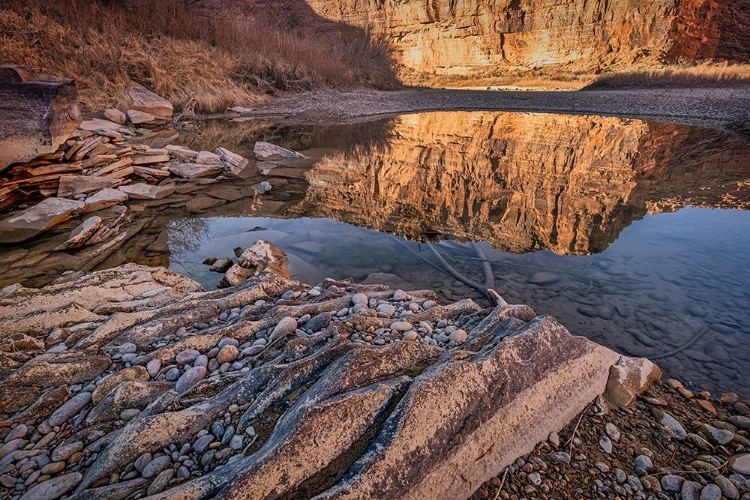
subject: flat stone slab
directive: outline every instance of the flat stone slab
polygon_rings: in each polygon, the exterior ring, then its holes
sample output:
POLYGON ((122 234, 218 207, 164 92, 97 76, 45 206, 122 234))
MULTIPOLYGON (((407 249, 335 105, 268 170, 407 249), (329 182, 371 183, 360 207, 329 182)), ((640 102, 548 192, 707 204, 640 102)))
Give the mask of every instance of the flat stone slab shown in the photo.
POLYGON ((124 192, 120 190, 111 188, 106 188, 92 195, 85 199, 85 207, 84 212, 91 212, 104 209, 128 201, 128 195, 124 192))
POLYGON ((50 228, 67 220, 83 210, 85 206, 84 202, 53 197, 44 200, 38 204, 0 222, 0 244, 15 243, 21 242, 31 238, 50 228))
POLYGON ((128 119, 135 125, 154 123, 156 121, 156 117, 148 113, 136 110, 129 110, 127 113, 128 119))
POLYGON ((175 191, 175 186, 172 184, 160 186, 156 186, 143 183, 130 184, 132 185, 119 186, 118 189, 124 193, 131 199, 150 199, 152 200, 161 199, 171 194, 175 191))
POLYGON ((212 177, 217 175, 222 172, 224 168, 222 164, 205 165, 186 163, 174 163, 167 165, 167 168, 170 172, 180 177, 191 179, 198 178, 212 177))
POLYGON ((105 188, 109 188, 119 182, 119 179, 114 179, 103 177, 99 177, 75 175, 62 175, 60 179, 57 196, 60 197, 78 197, 82 195, 99 191, 105 188))
POLYGON ((238 154, 232 152, 224 148, 220 147, 216 149, 216 153, 225 163, 225 168, 234 175, 239 175, 248 164, 249 160, 238 154))
POLYGON ((129 128, 122 125, 106 119, 95 118, 93 119, 83 121, 78 127, 80 130, 103 133, 112 132, 128 135, 133 135, 134 131, 129 128))
POLYGON ((270 160, 288 158, 292 158, 303 159, 307 157, 297 152, 263 141, 257 141, 254 147, 254 153, 256 157, 261 160, 270 160))

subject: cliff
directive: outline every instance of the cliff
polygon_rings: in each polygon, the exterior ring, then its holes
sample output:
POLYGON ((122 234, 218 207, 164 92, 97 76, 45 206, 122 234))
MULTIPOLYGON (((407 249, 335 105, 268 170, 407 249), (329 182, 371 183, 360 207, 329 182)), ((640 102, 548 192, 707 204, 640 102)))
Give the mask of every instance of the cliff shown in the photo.
POLYGON ((406 81, 427 75, 482 75, 513 68, 564 67, 569 70, 587 71, 659 61, 716 59, 746 62, 750 54, 749 22, 750 0, 656 0, 652 1, 636 0, 609 1, 605 0, 560 2, 555 0, 476 0, 469 1, 441 0, 414 2, 394 0, 307 0, 307 4, 322 18, 370 29, 384 36, 394 49, 406 81))

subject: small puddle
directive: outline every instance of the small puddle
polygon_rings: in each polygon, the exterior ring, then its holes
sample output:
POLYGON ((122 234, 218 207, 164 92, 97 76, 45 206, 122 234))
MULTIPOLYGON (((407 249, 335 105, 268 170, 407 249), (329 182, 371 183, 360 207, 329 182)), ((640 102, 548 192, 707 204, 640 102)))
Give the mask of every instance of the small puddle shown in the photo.
POLYGON ((443 270, 436 253, 468 279, 484 283, 484 258, 489 262, 497 291, 511 303, 528 303, 539 314, 551 314, 575 334, 583 335, 626 354, 654 358, 667 374, 714 392, 731 390, 750 398, 750 264, 750 145, 743 139, 723 131, 621 118, 497 112, 435 112, 348 126, 284 126, 262 122, 208 122, 196 133, 182 134, 176 142, 201 150, 220 145, 249 157, 257 139, 305 152, 309 160, 251 164, 248 178, 219 183, 181 185, 176 195, 164 200, 132 205, 131 236, 116 251, 94 260, 85 255, 49 251, 76 225, 72 222, 27 247, 0 250, 0 265, 7 265, 2 283, 20 281, 37 287, 66 269, 95 269, 127 262, 169 266, 211 288, 222 278, 200 262, 209 257, 234 257, 236 248, 244 249, 262 237, 287 252, 292 277, 314 285, 327 277, 386 283, 394 287, 435 289, 446 299, 484 300, 480 294, 443 270), (265 179, 274 187, 269 194, 258 195, 250 186, 265 179), (470 241, 479 242, 482 258, 470 241))

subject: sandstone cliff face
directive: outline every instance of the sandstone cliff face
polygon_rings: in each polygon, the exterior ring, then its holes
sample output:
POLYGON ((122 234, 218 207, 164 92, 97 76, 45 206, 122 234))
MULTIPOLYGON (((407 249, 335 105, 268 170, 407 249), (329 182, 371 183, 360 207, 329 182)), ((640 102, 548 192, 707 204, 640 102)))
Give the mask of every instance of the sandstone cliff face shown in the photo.
POLYGON ((750 157, 750 146, 738 138, 722 132, 676 125, 656 124, 618 118, 521 113, 473 112, 436 112, 395 118, 389 141, 366 150, 327 155, 306 175, 310 185, 303 202, 291 211, 300 215, 328 217, 375 229, 391 231, 422 240, 438 234, 453 238, 490 241, 497 249, 518 252, 546 249, 562 254, 585 254, 603 251, 633 221, 652 211, 669 211, 687 205, 741 208, 746 203, 750 178, 744 165, 750 157))
POLYGON ((474 0, 470 1, 440 0, 417 2, 398 0, 307 0, 307 4, 322 18, 368 28, 385 36, 391 44, 408 80, 420 74, 455 75, 479 74, 515 67, 567 66, 571 69, 590 70, 656 59, 663 55, 673 59, 725 58, 742 61, 748 58, 747 25, 742 23, 750 6, 749 0, 731 0, 723 3, 712 0, 633 0, 611 1, 602 0, 561 2, 554 0, 474 0))

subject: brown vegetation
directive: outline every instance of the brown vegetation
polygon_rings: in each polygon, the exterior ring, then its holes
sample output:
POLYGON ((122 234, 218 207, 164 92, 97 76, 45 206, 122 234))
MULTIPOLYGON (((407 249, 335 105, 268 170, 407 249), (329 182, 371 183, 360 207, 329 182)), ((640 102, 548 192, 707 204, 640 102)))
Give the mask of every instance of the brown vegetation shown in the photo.
POLYGON ((83 106, 94 110, 123 103, 125 85, 131 79, 147 86, 179 107, 194 96, 197 110, 205 112, 219 111, 230 105, 249 105, 262 99, 262 95, 277 90, 299 90, 319 87, 346 88, 365 86, 392 88, 398 85, 391 57, 385 45, 364 31, 328 23, 298 23, 295 17, 299 12, 288 8, 291 1, 275 1, 275 11, 258 11, 256 2, 249 0, 223 4, 220 9, 196 0, 133 0, 126 2, 109 0, 52 2, 45 0, 0 0, 0 62, 26 65, 37 71, 67 76, 77 81, 83 106))
POLYGON ((636 88, 674 88, 727 87, 750 84, 750 64, 706 63, 692 66, 688 65, 674 65, 604 74, 600 75, 590 84, 583 88, 587 90, 598 90, 636 88))

